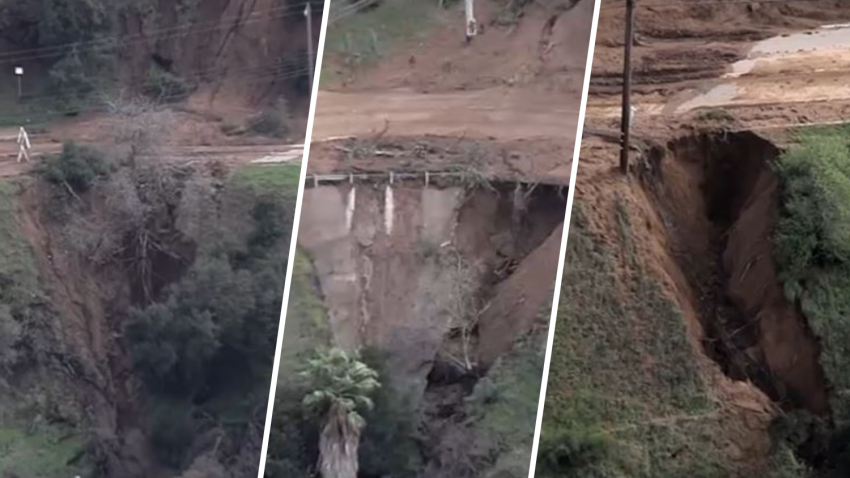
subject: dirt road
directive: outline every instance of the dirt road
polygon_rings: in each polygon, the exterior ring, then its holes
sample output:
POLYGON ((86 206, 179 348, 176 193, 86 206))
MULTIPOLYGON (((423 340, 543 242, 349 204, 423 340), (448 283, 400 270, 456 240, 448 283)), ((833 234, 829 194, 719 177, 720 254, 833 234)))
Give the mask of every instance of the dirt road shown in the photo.
POLYGON ((556 138, 575 141, 580 98, 559 93, 551 95, 507 88, 492 88, 481 90, 428 94, 405 90, 370 92, 342 93, 323 91, 319 94, 313 136, 314 141, 343 136, 360 136, 381 131, 387 126, 387 134, 398 136, 432 135, 495 138, 506 140, 544 138, 556 138))
MULTIPOLYGON (((709 110, 735 110, 735 116, 749 126, 760 127, 775 121, 763 121, 767 115, 781 123, 784 118, 788 124, 836 121, 845 115, 850 98, 850 85, 845 81, 850 70, 850 25, 829 25, 792 34, 780 34, 752 44, 741 59, 727 64, 716 78, 694 81, 668 81, 664 78, 655 78, 652 88, 637 93, 635 100, 637 121, 662 117, 676 122, 673 118, 706 115, 709 110)), ((615 95, 599 95, 589 102, 587 112, 588 118, 615 120, 620 116, 619 98, 615 95)), ((663 50, 667 48, 665 41, 656 41, 648 47, 663 50)), ((644 81, 651 81, 650 77, 644 76, 644 81)))
MULTIPOLYGON (((278 163, 299 164, 303 156, 303 144, 289 144, 285 145, 207 146, 175 146, 163 148, 156 157, 160 160, 174 163, 191 164, 199 162, 218 161, 232 165, 278 163)), ((40 140, 34 139, 30 154, 31 158, 30 162, 17 163, 18 147, 14 140, 0 137, 0 177, 11 177, 25 174, 45 156, 59 153, 62 148, 61 144, 44 139, 40 140)))

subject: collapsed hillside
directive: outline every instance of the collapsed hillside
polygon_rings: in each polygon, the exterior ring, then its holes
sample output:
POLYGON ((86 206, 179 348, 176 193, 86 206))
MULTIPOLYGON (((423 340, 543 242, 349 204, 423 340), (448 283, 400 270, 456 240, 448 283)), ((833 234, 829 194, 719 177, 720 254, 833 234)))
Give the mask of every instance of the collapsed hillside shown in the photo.
MULTIPOLYGON (((306 114, 309 104, 309 80, 306 31, 305 0, 167 1, 134 3, 72 0, 24 1, 0 1, 0 23, 3 27, 0 49, 3 63, 9 65, 0 76, 9 87, 0 89, 0 96, 8 106, 3 116, 4 121, 40 123, 69 114, 89 113, 105 109, 108 98, 129 94, 144 94, 157 101, 176 102, 187 100, 191 109, 236 121, 270 105, 288 102, 289 114, 299 117, 306 114), (24 67, 23 97, 18 100, 13 66, 24 67)), ((323 1, 313 1, 314 23, 320 25, 323 1)), ((318 40, 319 29, 315 28, 314 43, 318 40)))
POLYGON ((302 386, 293 375, 318 343, 353 351, 358 350, 381 374, 382 387, 374 413, 369 413, 360 454, 361 476, 489 476, 500 471, 505 476, 526 476, 538 398, 555 255, 559 247, 564 200, 557 187, 511 183, 481 183, 478 187, 435 176, 426 187, 417 179, 396 179, 392 185, 382 180, 310 187, 305 192, 299 238, 303 270, 293 278, 293 301, 288 312, 275 422, 288 446, 270 447, 270 476, 308 476, 316 461, 315 424, 298 413, 302 386), (302 447, 292 445, 293 429, 303 439, 302 447))
POLYGON ((833 201, 816 165, 829 163, 846 172, 846 142, 841 134, 814 136, 806 150, 786 152, 754 133, 719 131, 684 135, 648 150, 636 171, 640 177, 629 181, 614 173, 615 147, 586 141, 577 187, 577 202, 569 242, 552 366, 539 462, 547 477, 569 470, 577 476, 748 476, 841 476, 846 470, 844 375, 842 305, 837 273, 842 263, 832 259, 822 242, 832 236, 823 232, 843 227, 830 222, 833 202, 821 202, 818 208, 799 209, 811 201, 833 201), (823 156, 829 150, 839 156, 823 156))
POLYGON ((37 175, 4 181, 2 256, 6 258, 0 320, 4 348, 0 362, 0 443, 6 451, 0 458, 0 470, 9 476, 58 478, 73 475, 97 477, 255 476, 279 312, 298 169, 285 166, 251 166, 231 172, 226 167, 168 165, 152 159, 112 156, 70 143, 59 157, 48 159, 37 175))

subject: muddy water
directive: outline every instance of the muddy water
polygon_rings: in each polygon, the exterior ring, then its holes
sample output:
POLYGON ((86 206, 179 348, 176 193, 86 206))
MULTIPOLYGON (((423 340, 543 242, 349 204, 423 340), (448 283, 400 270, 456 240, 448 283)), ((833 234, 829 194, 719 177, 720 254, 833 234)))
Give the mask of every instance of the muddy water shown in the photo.
POLYGON ((681 114, 700 108, 714 108, 727 106, 820 101, 850 98, 850 87, 846 84, 844 72, 850 69, 850 25, 828 25, 817 30, 773 37, 757 43, 749 51, 746 58, 732 64, 729 71, 721 82, 704 91, 684 100, 675 107, 675 114, 681 114))

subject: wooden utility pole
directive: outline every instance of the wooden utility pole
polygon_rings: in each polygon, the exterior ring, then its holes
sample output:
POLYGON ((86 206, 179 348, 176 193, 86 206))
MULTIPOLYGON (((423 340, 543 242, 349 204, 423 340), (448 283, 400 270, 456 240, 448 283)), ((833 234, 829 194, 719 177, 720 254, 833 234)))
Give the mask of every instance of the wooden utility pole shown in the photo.
POLYGON ((310 90, 311 92, 313 87, 314 67, 313 39, 312 26, 311 0, 308 0, 305 8, 304 14, 306 18, 307 28, 307 39, 309 78, 310 90))
POLYGON ((626 0, 626 25, 623 78, 623 91, 621 121, 621 136, 622 142, 620 156, 620 168, 622 173, 628 175, 629 159, 630 137, 630 131, 632 111, 631 102, 631 84, 632 70, 631 57, 634 40, 635 0, 626 0))

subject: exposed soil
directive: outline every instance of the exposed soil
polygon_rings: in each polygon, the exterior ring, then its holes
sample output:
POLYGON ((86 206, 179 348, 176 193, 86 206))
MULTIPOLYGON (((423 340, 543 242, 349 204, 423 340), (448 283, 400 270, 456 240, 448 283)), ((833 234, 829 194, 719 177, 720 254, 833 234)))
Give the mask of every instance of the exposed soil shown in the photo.
POLYGON ((98 267, 65 248, 64 231, 50 206, 50 189, 40 182, 31 181, 22 196, 21 228, 33 250, 41 280, 49 286, 48 293, 51 305, 59 317, 55 327, 63 356, 72 363, 74 388, 84 406, 87 429, 91 430, 98 448, 92 455, 102 462, 106 476, 149 477, 165 476, 156 466, 142 431, 146 426, 140 411, 140 399, 131 366, 119 342, 121 323, 115 321, 116 311, 128 309, 129 285, 120 267, 98 267))
POLYGON ((842 48, 769 54, 751 52, 754 41, 837 22, 850 14, 843 2, 765 4, 650 6, 638 9, 634 104, 637 108, 631 170, 641 180, 626 180, 618 171, 619 77, 622 72, 623 2, 605 2, 601 10, 588 107, 576 191, 590 226, 618 250, 614 198, 619 198, 633 220, 633 238, 640 263, 648 267, 685 314, 692 346, 705 361, 701 368, 708 383, 719 393, 721 407, 733 424, 720 439, 739 449, 752 446, 750 456, 740 459, 742 469, 758 469, 767 463, 768 425, 778 407, 829 416, 828 387, 819 362, 820 349, 797 305, 787 302, 776 273, 771 238, 778 213, 779 184, 771 164, 789 138, 783 131, 797 124, 841 120, 848 111, 843 90, 832 88, 835 76, 847 70, 842 48), (748 132, 749 128, 766 129, 763 135, 748 132))
MULTIPOLYGON (((578 107, 586 62, 594 4, 593 0, 542 0, 528 3, 517 14, 509 13, 501 1, 488 0, 476 2, 476 18, 485 28, 468 46, 464 40, 464 17, 462 5, 456 5, 438 14, 426 35, 392 47, 394 51, 370 68, 358 71, 333 89, 349 92, 369 92, 406 89, 416 93, 438 93, 508 87, 547 93, 550 100, 578 107)), ((334 57, 326 58, 334 70, 334 57)))
MULTIPOLYGON (((420 38, 394 47, 392 52, 371 67, 362 69, 333 91, 320 90, 313 135, 313 142, 337 140, 341 137, 406 137, 435 136, 500 141, 510 150, 510 157, 480 154, 478 158, 451 158, 463 166, 497 173, 509 179, 516 174, 568 183, 593 11, 593 1, 555 0, 529 3, 505 25, 503 7, 496 1, 480 2, 476 14, 486 29, 467 46, 463 46, 463 13, 461 4, 437 15, 436 25, 420 38)), ((341 163, 338 156, 316 147, 311 155, 310 170, 324 172, 345 172, 356 168, 373 169, 390 167, 391 160, 380 166, 382 158, 349 164, 341 163)), ((452 141, 426 138, 423 144, 452 141)))
MULTIPOLYGON (((738 130, 762 130, 785 129, 796 125, 840 121, 850 112, 850 95, 841 80, 849 68, 846 40, 822 41, 835 32, 818 29, 823 25, 839 23, 850 18, 850 11, 844 2, 797 2, 770 4, 732 2, 728 4, 695 5, 684 0, 638 8, 636 17, 637 41, 634 51, 633 104, 636 109, 635 135, 642 138, 658 138, 662 143, 671 137, 672 129, 719 126, 738 130)), ((624 37, 624 1, 603 2, 600 13, 585 131, 591 134, 616 135, 620 114, 620 91, 624 37)))
POLYGON ((559 195, 558 187, 542 186, 533 189, 510 183, 496 183, 465 192, 461 184, 442 182, 427 189, 417 182, 400 181, 391 186, 384 182, 308 188, 304 196, 299 244, 313 258, 335 345, 347 348, 374 347, 387 353, 388 383, 427 415, 423 425, 437 442, 451 426, 461 426, 465 399, 481 374, 533 329, 550 302, 557 261, 550 260, 559 248, 565 198, 559 195))
POLYGON ((819 360, 819 346, 797 306, 788 302, 777 277, 771 238, 778 214, 779 184, 771 164, 779 153, 775 146, 750 132, 725 135, 704 135, 683 138, 670 143, 668 155, 654 164, 649 182, 671 238, 671 251, 693 288, 705 335, 702 339, 707 354, 720 365, 725 374, 735 380, 751 381, 775 401, 787 409, 803 408, 817 415, 828 414, 827 386, 819 360))

